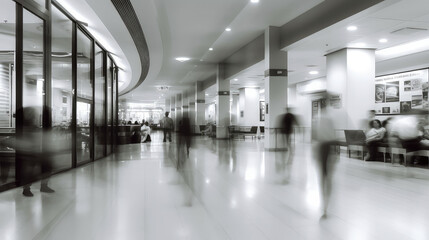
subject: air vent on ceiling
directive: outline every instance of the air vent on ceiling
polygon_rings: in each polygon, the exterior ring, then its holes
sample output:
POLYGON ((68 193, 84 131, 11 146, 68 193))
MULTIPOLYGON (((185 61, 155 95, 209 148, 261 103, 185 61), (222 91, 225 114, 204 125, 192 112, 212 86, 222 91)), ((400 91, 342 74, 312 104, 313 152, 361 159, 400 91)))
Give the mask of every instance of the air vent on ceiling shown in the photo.
POLYGON ((422 28, 407 27, 403 28, 396 30, 390 33, 393 34, 404 35, 408 35, 418 33, 423 31, 427 31, 429 29, 422 28))

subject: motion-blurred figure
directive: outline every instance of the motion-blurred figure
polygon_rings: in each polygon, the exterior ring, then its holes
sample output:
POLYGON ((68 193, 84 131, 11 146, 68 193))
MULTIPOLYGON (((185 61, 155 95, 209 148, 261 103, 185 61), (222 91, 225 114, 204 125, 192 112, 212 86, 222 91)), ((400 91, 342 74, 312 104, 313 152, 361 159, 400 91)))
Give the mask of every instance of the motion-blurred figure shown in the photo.
POLYGON ((284 144, 285 142, 286 151, 276 152, 275 156, 276 160, 277 171, 284 176, 281 183, 286 184, 289 182, 291 174, 291 168, 293 163, 294 151, 295 151, 294 146, 292 142, 292 135, 294 132, 294 127, 299 125, 297 118, 293 113, 293 108, 287 108, 287 112, 281 116, 279 124, 278 124, 281 130, 282 137, 284 144))
POLYGON ((192 134, 190 121, 188 117, 183 117, 179 122, 179 128, 177 146, 177 169, 182 176, 184 180, 186 185, 188 186, 190 191, 184 190, 184 191, 189 193, 185 193, 185 205, 190 206, 192 205, 192 201, 194 190, 194 181, 192 161, 189 160, 189 156, 191 144, 191 140, 192 134))
POLYGON ((313 139, 314 155, 316 159, 319 174, 320 184, 320 190, 322 199, 323 213, 322 218, 327 218, 327 209, 328 207, 332 189, 332 179, 336 162, 335 154, 331 154, 334 152, 335 142, 336 139, 335 134, 333 122, 331 118, 327 113, 327 109, 322 107, 320 117, 321 118, 317 119, 316 128, 313 132, 314 134, 313 139))
MULTIPOLYGON (((41 192, 52 193, 55 191, 48 186, 49 177, 52 171, 52 154, 50 150, 52 145, 56 143, 48 141, 51 139, 51 130, 43 129, 40 116, 46 117, 42 113, 40 107, 25 107, 24 109, 18 110, 23 118, 23 133, 17 136, 16 147, 19 164, 18 168, 20 172, 19 177, 19 181, 23 186, 23 195, 27 197, 31 197, 34 195, 31 191, 31 182, 42 178, 40 190, 41 192)), ((50 110, 45 109, 45 113, 50 110)))
MULTIPOLYGON (((422 149, 427 149, 429 145, 429 135, 427 131, 428 117, 428 112, 424 110, 414 110, 403 116, 399 116, 391 122, 390 133, 390 140, 389 144, 392 146, 399 146, 407 149, 407 152, 415 152, 422 149)), ((406 161, 406 159, 403 160, 406 161)))
POLYGON ((165 112, 165 116, 164 118, 160 120, 161 127, 163 128, 164 138, 163 137, 163 142, 166 142, 167 137, 168 139, 171 143, 172 139, 171 136, 171 132, 174 128, 173 120, 167 116, 169 116, 169 115, 169 111, 165 112))
POLYGON ((370 123, 371 127, 366 133, 366 142, 368 150, 368 153, 366 157, 365 156, 365 161, 375 161, 376 159, 378 143, 382 143, 386 132, 386 129, 384 128, 379 120, 375 119, 376 120, 372 120, 371 125, 370 123))
POLYGON ((141 128, 141 139, 142 137, 141 141, 144 143, 149 142, 151 142, 150 131, 151 133, 151 128, 149 126, 149 122, 144 122, 144 123, 141 128))

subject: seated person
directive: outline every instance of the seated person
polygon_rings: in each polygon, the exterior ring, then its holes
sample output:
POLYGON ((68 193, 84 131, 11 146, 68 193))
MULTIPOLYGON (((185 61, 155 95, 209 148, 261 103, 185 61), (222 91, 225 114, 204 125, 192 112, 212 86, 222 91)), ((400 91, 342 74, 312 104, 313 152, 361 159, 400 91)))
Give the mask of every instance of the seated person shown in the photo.
POLYGON ((144 143, 147 142, 151 142, 151 139, 150 134, 151 130, 149 126, 149 123, 147 121, 142 125, 141 129, 141 133, 142 139, 140 140, 144 143))
POLYGON ((376 160, 377 148, 377 143, 383 142, 382 141, 386 132, 386 129, 382 126, 380 121, 376 119, 372 120, 370 124, 371 128, 366 133, 366 142, 368 150, 368 154, 365 159, 365 161, 374 161, 376 160))

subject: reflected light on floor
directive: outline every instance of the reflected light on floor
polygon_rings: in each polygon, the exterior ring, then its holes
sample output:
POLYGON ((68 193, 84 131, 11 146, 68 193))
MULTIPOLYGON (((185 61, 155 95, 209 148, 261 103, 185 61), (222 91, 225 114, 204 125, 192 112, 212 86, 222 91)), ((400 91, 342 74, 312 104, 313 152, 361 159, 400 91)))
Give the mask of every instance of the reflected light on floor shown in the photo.
POLYGON ((321 201, 319 191, 315 188, 310 188, 307 188, 306 195, 306 201, 308 205, 311 210, 319 210, 321 205, 321 201))
POLYGON ((249 185, 247 186, 246 187, 246 191, 245 189, 246 193, 246 196, 249 198, 253 198, 255 195, 255 191, 254 186, 249 185))
POLYGON ((265 155, 263 152, 262 157, 262 159, 260 169, 260 174, 261 178, 265 178, 265 155))
POLYGON ((230 158, 229 165, 230 172, 233 172, 234 168, 234 163, 232 158, 230 158))
POLYGON ((257 176, 256 169, 252 167, 247 167, 246 171, 245 172, 245 181, 251 181, 256 179, 256 174, 257 176))

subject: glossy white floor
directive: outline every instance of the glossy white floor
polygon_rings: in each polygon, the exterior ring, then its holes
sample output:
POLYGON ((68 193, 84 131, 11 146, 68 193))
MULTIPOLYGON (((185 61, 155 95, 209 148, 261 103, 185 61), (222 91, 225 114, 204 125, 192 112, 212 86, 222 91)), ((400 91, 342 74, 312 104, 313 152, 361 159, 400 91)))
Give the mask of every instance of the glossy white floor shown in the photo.
POLYGON ((50 184, 57 192, 50 194, 39 192, 37 182, 33 187, 34 198, 22 197, 20 188, 0 193, 0 240, 29 239, 53 239, 57 240, 80 239, 120 240, 137 239, 238 239, 391 239, 429 239, 429 169, 407 168, 397 165, 369 162, 347 158, 343 153, 336 166, 333 182, 333 192, 328 211, 328 218, 320 220, 320 201, 310 145, 297 143, 295 158, 291 171, 292 175, 288 184, 282 184, 282 157, 279 153, 263 151, 263 141, 258 140, 234 141, 215 141, 202 137, 196 138, 190 153, 190 166, 192 176, 176 171, 173 159, 176 154, 174 143, 162 143, 159 135, 153 134, 153 143, 122 146, 116 155, 53 177, 50 184), (190 192, 189 184, 193 180, 194 198, 190 207, 187 197, 190 192))

